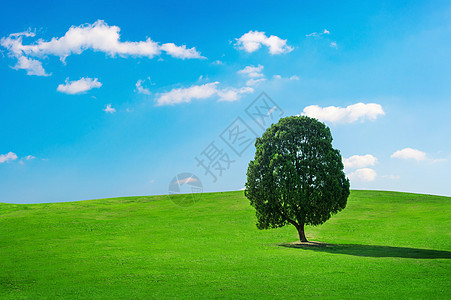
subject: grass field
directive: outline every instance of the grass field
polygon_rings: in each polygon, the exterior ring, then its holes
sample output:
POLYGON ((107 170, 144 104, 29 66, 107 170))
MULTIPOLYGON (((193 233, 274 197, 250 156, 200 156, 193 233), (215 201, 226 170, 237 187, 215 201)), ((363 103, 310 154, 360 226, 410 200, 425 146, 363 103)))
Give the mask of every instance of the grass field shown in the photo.
POLYGON ((333 244, 326 247, 298 247, 288 244, 297 240, 297 232, 293 226, 263 231, 256 229, 254 212, 242 192, 206 193, 192 206, 185 208, 175 205, 167 196, 131 197, 63 203, 26 205, 0 204, 0 298, 10 299, 63 298, 75 299, 106 298, 132 299, 167 298, 293 298, 305 297, 324 298, 430 298, 451 299, 451 198, 416 194, 370 191, 352 191, 347 208, 319 227, 306 227, 307 239, 333 244))

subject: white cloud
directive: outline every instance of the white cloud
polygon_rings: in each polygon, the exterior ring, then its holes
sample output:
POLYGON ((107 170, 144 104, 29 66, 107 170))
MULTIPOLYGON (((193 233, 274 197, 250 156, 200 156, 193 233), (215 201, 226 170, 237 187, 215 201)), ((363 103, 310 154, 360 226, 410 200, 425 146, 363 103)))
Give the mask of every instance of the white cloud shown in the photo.
POLYGON ((76 81, 71 81, 70 82, 68 78, 66 78, 65 84, 61 84, 57 86, 57 91, 68 94, 76 94, 83 93, 94 88, 100 88, 103 84, 99 82, 97 78, 93 79, 85 77, 82 78, 76 81))
POLYGON ((351 123, 356 121, 373 120, 377 119, 377 117, 381 115, 385 115, 381 105, 374 103, 358 103, 356 104, 350 105, 344 108, 342 107, 328 106, 330 107, 321 107, 317 105, 313 105, 305 107, 302 114, 303 115, 318 119, 319 120, 324 122, 339 123, 351 123))
POLYGON ((264 67, 263 65, 259 65, 256 67, 252 65, 248 66, 245 67, 245 68, 238 71, 238 74, 241 74, 249 77, 250 78, 259 78, 264 77, 263 71, 264 67))
POLYGON ((416 149, 408 148, 404 148, 404 149, 394 152, 391 156, 391 158, 407 159, 411 159, 419 161, 422 161, 426 159, 426 153, 416 149))
POLYGON ((294 48, 287 45, 287 40, 284 40, 276 36, 272 35, 268 37, 266 36, 265 32, 254 31, 250 31, 242 36, 235 41, 237 41, 235 45, 237 48, 242 49, 249 53, 255 52, 263 45, 269 48, 269 53, 273 55, 277 55, 291 52, 294 48))
POLYGON ((254 86, 260 84, 262 82, 266 81, 266 79, 265 78, 255 79, 252 78, 246 81, 246 83, 247 86, 254 86))
POLYGON ((116 112, 116 109, 111 107, 111 104, 107 104, 104 110, 103 108, 103 111, 107 112, 105 113, 110 113, 112 114, 116 112))
POLYGON ((151 94, 150 90, 148 88, 144 88, 142 85, 142 84, 144 81, 140 79, 139 79, 136 84, 136 88, 138 93, 142 94, 149 95, 151 94))
POLYGON ((194 48, 187 48, 186 45, 178 46, 173 43, 166 43, 161 45, 148 38, 144 41, 132 42, 125 41, 125 42, 120 41, 120 28, 117 26, 110 26, 102 20, 98 20, 92 24, 86 24, 78 26, 73 26, 60 38, 55 37, 48 41, 40 39, 33 43, 29 44, 23 44, 23 37, 35 37, 34 33, 30 32, 14 33, 0 39, 0 44, 8 50, 9 55, 18 59, 18 62, 15 68, 20 69, 26 69, 28 75, 32 75, 47 76, 40 61, 30 59, 30 57, 37 57, 41 58, 52 55, 57 56, 64 62, 67 57, 73 54, 78 55, 89 49, 94 51, 103 52, 113 57, 117 55, 125 57, 128 56, 138 56, 151 58, 164 52, 172 57, 184 59, 200 59, 205 58, 194 48))
POLYGON ((354 155, 348 158, 343 158, 343 163, 345 167, 345 168, 349 169, 360 168, 370 166, 374 166, 377 162, 377 158, 370 154, 365 154, 367 155, 354 155))
POLYGON ((238 89, 234 88, 228 88, 216 91, 219 97, 219 101, 230 101, 228 102, 236 101, 240 99, 242 95, 254 93, 254 89, 250 87, 243 87, 238 89))
POLYGON ((206 57, 201 56, 199 52, 195 49, 195 47, 187 49, 186 46, 187 45, 177 46, 173 43, 166 43, 160 46, 160 48, 168 54, 173 57, 183 59, 197 59, 201 58, 203 59, 206 57))
POLYGON ((320 37, 321 34, 316 33, 318 32, 312 32, 314 33, 307 34, 306 37, 320 37))
POLYGON ((159 94, 156 100, 157 106, 168 105, 173 105, 183 103, 189 103, 193 100, 202 99, 206 99, 214 96, 218 96, 220 101, 236 101, 240 99, 242 95, 253 93, 254 89, 250 87, 235 88, 231 87, 223 88, 218 88, 219 82, 213 82, 200 85, 194 85, 190 87, 186 88, 176 88, 168 92, 159 94))
POLYGON ((194 99, 205 99, 211 97, 217 93, 217 89, 216 87, 219 82, 214 82, 201 85, 194 85, 190 87, 186 88, 176 88, 168 92, 160 94, 157 99, 157 106, 168 105, 172 105, 182 103, 190 103, 194 99))
POLYGON ((250 65, 251 66, 246 66, 245 68, 238 71, 237 73, 250 78, 246 83, 247 86, 254 86, 266 80, 264 75, 262 71, 263 71, 264 66, 260 65, 256 66, 250 65))
POLYGON ((19 56, 16 64, 13 68, 17 70, 22 69, 27 71, 27 75, 45 76, 49 76, 52 74, 47 74, 43 67, 41 62, 37 60, 23 56, 19 56))
POLYGON ((330 33, 330 31, 326 29, 322 30, 324 31, 317 33, 319 32, 313 32, 309 34, 306 35, 306 37, 310 37, 319 38, 323 35, 329 35, 330 33))
POLYGON ((360 168, 362 169, 357 169, 357 170, 348 174, 348 178, 352 181, 367 181, 367 182, 376 180, 377 174, 373 169, 367 168, 360 168))
POLYGON ((23 165, 24 163, 24 161, 28 161, 31 160, 36 159, 36 157, 32 155, 27 155, 29 156, 26 156, 22 158, 19 160, 19 164, 23 165))
POLYGON ((18 158, 16 154, 12 152, 10 152, 6 154, 1 154, 0 157, 0 163, 3 163, 15 160, 18 158))
POLYGON ((328 38, 324 36, 329 35, 330 35, 330 31, 326 29, 325 29, 321 32, 314 32, 306 35, 306 37, 312 37, 318 40, 318 39, 322 40, 324 39, 329 42, 329 47, 331 47, 337 49, 338 49, 338 46, 336 41, 332 41, 328 38))
POLYGON ((293 75, 289 77, 283 77, 280 75, 273 75, 273 79, 279 79, 277 80, 283 79, 287 79, 291 81, 295 80, 299 80, 301 78, 297 77, 299 76, 293 75))

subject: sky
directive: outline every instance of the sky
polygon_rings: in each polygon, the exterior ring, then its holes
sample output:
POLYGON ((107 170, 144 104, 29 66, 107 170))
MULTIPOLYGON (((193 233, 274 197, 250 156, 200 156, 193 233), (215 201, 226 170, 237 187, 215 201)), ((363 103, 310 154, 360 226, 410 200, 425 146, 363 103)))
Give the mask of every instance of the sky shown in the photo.
POLYGON ((244 189, 247 166, 255 153, 254 140, 281 117, 306 115, 324 122, 331 130, 334 147, 340 151, 352 189, 390 190, 451 196, 451 54, 451 3, 447 1, 304 1, 271 2, 230 1, 218 3, 203 1, 95 1, 8 1, 0 12, 0 203, 35 203, 69 201, 123 196, 168 194, 174 192, 174 179, 187 192, 202 190, 206 192, 244 189))

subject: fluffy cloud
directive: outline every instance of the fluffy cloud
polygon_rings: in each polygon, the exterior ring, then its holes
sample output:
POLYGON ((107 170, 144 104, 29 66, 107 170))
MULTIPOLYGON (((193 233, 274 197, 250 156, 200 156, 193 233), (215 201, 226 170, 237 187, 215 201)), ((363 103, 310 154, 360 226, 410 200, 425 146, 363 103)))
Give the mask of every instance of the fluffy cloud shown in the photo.
POLYGON ((348 174, 348 178, 352 181, 367 181, 367 182, 376 180, 377 174, 373 169, 369 168, 362 168, 355 170, 355 171, 348 174))
POLYGON ((8 50, 9 55, 18 59, 15 69, 25 69, 29 75, 47 76, 40 62, 29 57, 36 57, 41 58, 52 55, 57 56, 63 61, 69 56, 73 54, 80 54, 89 49, 94 51, 103 52, 113 57, 117 55, 122 56, 138 56, 151 58, 164 52, 173 57, 183 59, 196 59, 205 58, 194 48, 188 48, 184 45, 178 46, 173 43, 166 43, 161 45, 148 38, 144 41, 132 42, 125 41, 125 42, 120 41, 120 28, 117 26, 110 26, 101 19, 92 24, 86 24, 78 26, 73 26, 60 38, 55 37, 48 41, 40 39, 31 44, 23 44, 23 37, 34 37, 36 33, 28 32, 14 33, 0 39, 0 44, 8 50))
POLYGON ((273 55, 277 55, 291 52, 293 49, 293 47, 287 45, 287 40, 284 40, 276 36, 272 35, 268 37, 264 32, 254 31, 250 31, 242 36, 235 41, 237 41, 235 45, 237 48, 242 49, 249 53, 255 52, 263 45, 269 48, 269 53, 273 55))
POLYGON ((15 160, 18 158, 16 154, 12 152, 10 152, 6 154, 1 154, 0 157, 0 163, 3 163, 15 160))
POLYGON ((264 74, 262 72, 264 68, 264 66, 263 65, 259 65, 256 67, 252 65, 250 66, 246 66, 245 68, 238 71, 238 74, 241 74, 247 76, 251 78, 259 78, 264 77, 264 74))
POLYGON ((199 52, 195 49, 195 47, 187 49, 186 45, 178 46, 173 43, 168 43, 161 45, 160 49, 164 51, 169 55, 176 58, 185 59, 193 59, 206 58, 202 56, 201 56, 199 52))
POLYGON ((194 85, 190 87, 186 88, 177 88, 173 89, 169 92, 160 94, 157 99, 157 106, 168 105, 172 105, 182 103, 190 103, 192 99, 205 99, 211 97, 217 93, 217 89, 216 87, 219 82, 214 82, 201 85, 194 85))
POLYGON ((246 83, 247 86, 254 86, 260 84, 262 82, 266 81, 266 79, 265 78, 255 79, 252 78, 246 81, 246 83))
POLYGON ((348 158, 344 158, 343 161, 345 168, 349 169, 360 168, 370 166, 374 166, 377 162, 377 158, 370 154, 366 154, 368 155, 354 155, 348 158))
POLYGON ((137 92, 141 94, 150 95, 151 93, 149 89, 143 87, 142 84, 144 81, 140 79, 139 79, 136 84, 136 86, 137 92))
POLYGON ((23 56, 19 56, 16 64, 13 68, 17 70, 22 69, 27 71, 27 75, 45 76, 49 76, 52 74, 47 74, 43 67, 41 62, 37 60, 23 56))
POLYGON ((391 158, 407 159, 411 159, 419 161, 422 161, 426 159, 426 153, 416 149, 408 148, 404 148, 404 149, 394 152, 391 156, 391 158))
POLYGON ((336 42, 332 42, 328 45, 333 48, 337 48, 338 47, 336 42))
POLYGON ((116 112, 116 109, 112 108, 111 105, 112 104, 107 104, 104 110, 103 108, 103 111, 107 112, 105 113, 110 113, 112 114, 116 112))
POLYGON ((324 122, 339 123, 351 123, 356 121, 373 120, 377 119, 378 116, 385 115, 381 105, 374 103, 359 103, 343 107, 337 107, 333 106, 325 107, 321 107, 317 105, 313 105, 305 107, 302 114, 303 115, 318 119, 319 120, 324 122))
POLYGON ((236 88, 228 88, 216 91, 219 97, 219 101, 230 101, 228 102, 236 101, 240 99, 242 95, 254 93, 254 89, 250 87, 243 87, 238 89, 236 88))
POLYGON ((264 66, 263 65, 259 65, 256 67, 252 65, 251 66, 247 66, 243 69, 238 71, 237 73, 250 78, 246 83, 247 86, 254 86, 266 80, 266 79, 262 71, 263 71, 264 66))
POLYGON ((186 88, 176 88, 168 92, 159 94, 156 100, 156 104, 159 106, 168 105, 173 105, 183 103, 190 103, 192 100, 205 99, 209 98, 213 96, 218 96, 220 101, 234 101, 239 100, 242 95, 251 93, 255 90, 249 87, 238 88, 226 88, 220 89, 218 86, 219 82, 213 82, 200 85, 194 85, 190 87, 186 88))
POLYGON ((84 77, 79 80, 75 81, 71 81, 67 78, 65 82, 65 84, 62 84, 58 85, 57 90, 58 91, 62 93, 71 94, 76 94, 83 93, 94 88, 100 88, 103 84, 99 82, 97 78, 93 79, 89 78, 84 78, 84 77))

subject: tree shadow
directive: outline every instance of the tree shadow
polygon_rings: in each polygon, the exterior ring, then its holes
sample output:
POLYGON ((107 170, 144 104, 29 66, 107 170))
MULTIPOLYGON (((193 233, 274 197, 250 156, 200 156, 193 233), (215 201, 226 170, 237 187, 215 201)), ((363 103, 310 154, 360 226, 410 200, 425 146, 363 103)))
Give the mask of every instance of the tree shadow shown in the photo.
POLYGON ((366 257, 397 257, 402 258, 425 259, 451 259, 451 251, 437 250, 424 249, 401 247, 382 246, 374 245, 344 244, 330 244, 318 242, 309 242, 305 243, 297 242, 292 243, 280 244, 279 246, 294 248, 305 250, 310 250, 320 252, 325 252, 335 254, 341 254, 366 257))

